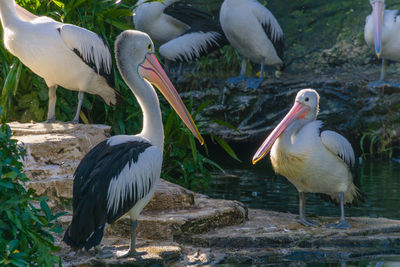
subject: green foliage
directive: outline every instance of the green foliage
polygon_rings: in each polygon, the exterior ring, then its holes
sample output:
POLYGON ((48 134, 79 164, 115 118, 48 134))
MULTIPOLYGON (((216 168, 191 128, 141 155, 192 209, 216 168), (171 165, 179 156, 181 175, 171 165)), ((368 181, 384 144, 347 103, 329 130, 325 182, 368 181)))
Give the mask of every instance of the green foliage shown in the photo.
MULTIPOLYGON (((211 175, 211 171, 216 170, 224 171, 219 165, 200 152, 202 149, 207 156, 208 154, 207 144, 200 148, 191 132, 184 126, 175 111, 168 109, 163 109, 164 122, 164 128, 165 140, 163 170, 162 176, 163 178, 193 190, 203 190, 208 188, 211 175)), ((202 135, 208 135, 220 145, 226 152, 230 156, 239 161, 240 161, 231 147, 223 139, 209 133, 202 131, 204 122, 200 123, 196 123, 202 135)), ((190 102, 189 110, 192 109, 192 116, 195 122, 199 113, 211 103, 205 102, 203 103, 193 112, 193 101, 190 102)))
POLYGON ((360 146, 362 154, 364 158, 368 155, 369 156, 378 156, 387 158, 392 159, 395 151, 400 149, 400 146, 393 145, 393 139, 396 132, 385 128, 386 129, 382 131, 375 131, 371 130, 363 134, 360 140, 360 146))
POLYGON ((58 249, 54 244, 54 240, 51 233, 59 233, 63 230, 55 224, 55 219, 63 214, 52 215, 50 210, 44 199, 39 199, 34 196, 34 190, 31 189, 27 190, 21 185, 29 179, 23 173, 21 160, 25 154, 23 148, 18 145, 15 140, 11 140, 11 131, 8 125, 2 123, 0 130, 0 204, 0 266, 6 265, 15 266, 53 266, 61 261, 60 259, 51 253, 58 249), (34 207, 33 201, 40 202, 40 207, 34 207))

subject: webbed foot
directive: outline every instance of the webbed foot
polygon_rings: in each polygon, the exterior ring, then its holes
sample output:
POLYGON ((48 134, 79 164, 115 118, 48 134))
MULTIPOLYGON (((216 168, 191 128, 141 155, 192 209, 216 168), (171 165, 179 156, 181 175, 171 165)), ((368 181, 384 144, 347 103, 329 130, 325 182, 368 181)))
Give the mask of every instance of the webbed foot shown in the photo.
POLYGON ((133 250, 129 249, 130 250, 126 253, 116 257, 119 259, 134 257, 142 257, 140 256, 144 255, 148 253, 144 251, 139 252, 134 249, 133 250))
POLYGON ((352 227, 345 221, 340 221, 337 223, 329 224, 325 226, 326 228, 341 229, 348 229, 352 227))
POLYGON ((251 78, 249 79, 248 79, 246 83, 246 87, 253 89, 257 89, 259 87, 263 80, 263 78, 251 78))
POLYGON ((226 82, 232 84, 236 85, 246 80, 246 76, 242 75, 236 77, 232 77, 226 80, 226 82))

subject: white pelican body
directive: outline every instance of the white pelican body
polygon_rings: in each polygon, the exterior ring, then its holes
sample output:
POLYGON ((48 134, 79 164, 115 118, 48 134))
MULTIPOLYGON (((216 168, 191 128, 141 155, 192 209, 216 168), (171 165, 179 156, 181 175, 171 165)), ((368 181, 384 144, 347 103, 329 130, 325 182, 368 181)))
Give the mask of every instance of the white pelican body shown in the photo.
POLYGON ((135 243, 137 219, 141 211, 151 198, 153 194, 161 173, 164 137, 163 127, 158 97, 150 82, 156 84, 159 89, 187 126, 203 144, 203 139, 178 94, 155 57, 152 41, 147 34, 137 31, 124 31, 117 39, 115 43, 115 50, 117 65, 123 78, 136 97, 143 111, 143 128, 140 134, 131 136, 127 135, 114 136, 92 148, 80 163, 74 175, 73 200, 73 219, 64 236, 64 241, 74 249, 89 249, 100 244, 106 225, 112 223, 125 214, 129 214, 132 222, 131 231, 131 246, 127 256, 136 254, 135 243))
POLYGON ((163 44, 181 35, 187 31, 190 27, 184 23, 163 12, 169 6, 175 2, 180 0, 167 0, 160 2, 156 2, 144 3, 148 0, 139 0, 136 5, 137 6, 132 13, 134 13, 133 20, 136 29, 145 32, 155 41, 160 44, 163 44))
POLYGON ((315 120, 318 113, 319 94, 314 90, 310 89, 305 89, 298 92, 295 104, 283 120, 274 130, 259 149, 252 160, 254 164, 264 156, 271 150, 271 162, 273 167, 276 172, 286 177, 297 189, 300 195, 300 222, 305 225, 315 225, 315 223, 305 219, 305 193, 319 193, 328 195, 330 199, 341 204, 342 214, 340 223, 332 226, 342 228, 349 227, 345 221, 344 214, 344 204, 354 202, 359 195, 359 191, 354 184, 350 168, 354 163, 354 152, 350 144, 343 136, 332 131, 327 131, 319 132, 323 122, 315 120))
POLYGON ((167 59, 173 61, 185 62, 200 58, 200 57, 220 48, 228 43, 217 18, 215 18, 210 14, 193 6, 190 0, 167 0, 160 2, 145 3, 146 0, 139 0, 135 9, 133 19, 136 29, 148 33, 152 39, 156 40, 161 45, 159 51, 162 56, 167 59))
POLYGON ((283 32, 278 22, 270 11, 262 5, 256 0, 225 0, 221 6, 220 15, 220 22, 227 39, 231 44, 244 58, 242 63, 241 76, 245 76, 246 64, 245 58, 249 59, 253 62, 261 65, 261 77, 263 74, 263 65, 270 65, 275 66, 279 69, 282 69, 284 65, 283 58, 283 32))
POLYGON ((364 37, 367 44, 370 48, 374 50, 378 58, 382 57, 382 69, 380 82, 383 82, 385 74, 386 60, 390 60, 400 62, 400 10, 385 10, 385 5, 384 0, 371 0, 370 2, 374 11, 366 18, 366 22, 364 30, 364 37))
MULTIPOLYGON (((4 44, 7 49, 36 74, 44 79, 49 88, 49 106, 48 121, 55 121, 56 86, 60 86, 72 90, 100 95, 107 104, 116 104, 118 94, 110 85, 113 81, 111 54, 102 40, 95 33, 73 25, 60 23, 48 17, 37 17, 17 5, 12 1, 0 1, 0 15, 4 30, 4 44)), ((80 101, 74 121, 78 122, 83 93, 79 95, 80 101)))

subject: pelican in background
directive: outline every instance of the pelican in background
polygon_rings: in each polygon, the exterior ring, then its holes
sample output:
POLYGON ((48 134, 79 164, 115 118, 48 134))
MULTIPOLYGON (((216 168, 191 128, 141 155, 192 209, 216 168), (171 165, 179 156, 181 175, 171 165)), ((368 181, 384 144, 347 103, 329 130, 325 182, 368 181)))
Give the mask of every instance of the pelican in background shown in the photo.
POLYGON ((349 228, 344 216, 344 203, 356 203, 358 198, 363 199, 359 190, 354 184, 350 169, 354 164, 354 152, 350 143, 341 135, 332 131, 320 131, 323 122, 316 120, 319 110, 319 94, 313 89, 302 89, 296 96, 295 103, 289 112, 263 143, 252 159, 254 165, 260 160, 271 150, 271 164, 276 172, 286 177, 298 189, 300 202, 299 209, 300 223, 306 226, 315 226, 320 224, 307 220, 305 216, 305 193, 319 193, 327 195, 332 201, 340 203, 341 213, 340 221, 336 224, 328 225, 328 227, 341 228, 349 228))
POLYGON ((245 76, 246 72, 247 58, 253 62, 261 65, 259 79, 247 79, 247 87, 256 88, 260 85, 264 77, 264 65, 268 65, 275 66, 280 72, 284 67, 284 63, 283 59, 284 53, 283 32, 277 20, 270 11, 256 0, 225 0, 221 6, 220 15, 220 22, 227 39, 234 48, 243 56, 240 75, 239 77, 229 79, 228 82, 236 84, 246 80, 245 76))
MULTIPOLYGON (((364 32, 365 41, 370 48, 374 50, 378 58, 382 57, 382 66, 380 80, 369 84, 371 86, 383 86, 387 84, 384 80, 388 60, 400 62, 400 10, 385 10, 385 0, 369 0, 373 10, 371 15, 367 16, 364 32)), ((394 84, 388 84, 392 86, 400 87, 399 83, 394 84)))
POLYGON ((141 133, 136 135, 120 135, 111 137, 92 148, 79 164, 74 175, 73 196, 73 219, 64 236, 64 241, 74 249, 89 249, 100 244, 106 225, 114 222, 126 213, 129 213, 131 220, 131 243, 129 251, 125 256, 133 256, 137 253, 135 247, 137 219, 141 211, 153 195, 160 176, 162 163, 164 136, 162 120, 159 102, 156 92, 150 83, 155 84, 175 110, 186 125, 203 145, 204 141, 176 90, 155 57, 153 43, 148 35, 139 31, 128 30, 120 34, 115 43, 115 51, 117 66, 124 80, 130 88, 137 99, 143 113, 143 128, 141 133))
POLYGON ((187 0, 168 0, 157 2, 145 3, 147 0, 139 0, 135 9, 133 19, 136 29, 148 33, 150 37, 161 45, 159 51, 162 56, 168 60, 181 63, 191 61, 197 59, 214 51, 222 47, 228 43, 220 24, 217 16, 214 16, 210 13, 200 9, 192 4, 199 1, 187 0))
POLYGON ((0 5, 0 16, 4 31, 4 42, 5 48, 36 74, 44 79, 49 89, 49 102, 47 122, 55 122, 56 89, 58 85, 70 90, 79 91, 78 98, 78 107, 73 122, 78 123, 84 92, 100 95, 108 105, 117 103, 119 96, 117 92, 112 88, 114 81, 111 55, 108 48, 100 37, 96 34, 83 28, 58 22, 48 17, 38 17, 17 5, 14 0, 1 0, 0 5))

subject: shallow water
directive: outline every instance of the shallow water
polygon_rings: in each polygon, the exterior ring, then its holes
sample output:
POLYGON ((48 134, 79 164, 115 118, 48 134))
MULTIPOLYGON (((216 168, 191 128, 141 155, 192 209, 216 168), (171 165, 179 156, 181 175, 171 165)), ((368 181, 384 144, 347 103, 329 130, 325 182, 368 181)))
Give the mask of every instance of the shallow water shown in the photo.
MULTIPOLYGON (((282 176, 275 175, 269 164, 264 162, 263 166, 255 168, 233 169, 226 169, 225 174, 215 173, 210 182, 210 186, 207 194, 212 197, 235 200, 241 201, 251 208, 274 210, 274 211, 298 213, 298 193, 294 186, 282 176)), ((357 207, 351 207, 345 209, 346 216, 384 217, 394 219, 400 219, 400 163, 394 161, 368 160, 361 163, 356 171, 361 183, 361 189, 366 195, 366 201, 357 207)), ((307 202, 306 211, 307 215, 316 214, 314 215, 325 216, 340 217, 340 212, 339 207, 324 201, 318 196, 314 194, 307 194, 307 202)), ((348 262, 344 266, 376 266, 378 262, 385 263, 381 266, 400 266, 400 255, 389 256, 385 256, 377 256, 376 259, 365 259, 364 261, 348 262)), ((304 263, 300 265, 286 265, 289 266, 341 266, 340 263, 326 263, 317 262, 313 263, 304 263)))
MULTIPOLYGON (((298 213, 298 193, 295 187, 285 178, 274 174, 273 170, 266 166, 266 168, 248 169, 227 169, 225 174, 215 174, 211 180, 208 195, 219 198, 239 200, 251 208, 265 209, 284 212, 298 213)), ((354 216, 383 217, 395 219, 400 219, 400 163, 393 161, 375 161, 369 160, 363 162, 359 167, 356 172, 360 179, 361 185, 361 189, 366 195, 366 202, 357 207, 345 208, 346 216, 354 216)), ((307 195, 307 203, 306 210, 307 214, 314 214, 324 216, 340 216, 339 206, 324 201, 318 196, 311 193, 307 195)))

